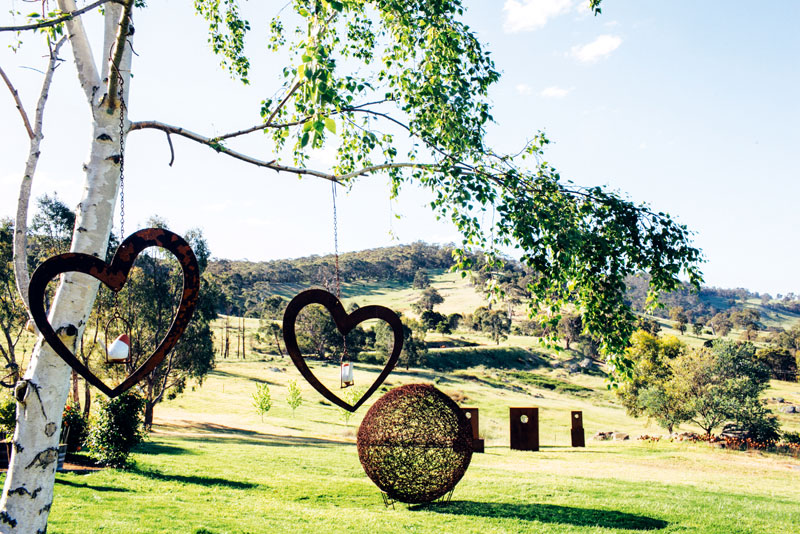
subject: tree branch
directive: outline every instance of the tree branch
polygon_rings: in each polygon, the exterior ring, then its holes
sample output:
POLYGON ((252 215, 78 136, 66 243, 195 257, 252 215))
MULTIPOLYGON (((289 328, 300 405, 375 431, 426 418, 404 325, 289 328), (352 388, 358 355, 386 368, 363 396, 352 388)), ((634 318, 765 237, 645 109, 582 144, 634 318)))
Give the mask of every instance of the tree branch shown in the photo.
POLYGON ((46 20, 41 22, 24 25, 0 27, 0 32, 34 30, 54 26, 71 20, 87 12, 108 2, 121 3, 121 0, 98 0, 93 3, 82 8, 73 10, 53 19, 46 20))
POLYGON ((26 130, 30 139, 33 139, 34 135, 29 119, 19 96, 18 92, 11 82, 2 68, 0 66, 0 77, 2 77, 10 91, 15 101, 17 109, 21 115, 26 130))
POLYGON ((360 176, 373 173, 382 170, 397 168, 416 168, 434 170, 438 168, 438 164, 410 163, 390 163, 371 166, 360 169, 344 175, 337 175, 303 168, 288 166, 276 163, 276 160, 266 161, 251 157, 223 146, 219 142, 219 137, 209 138, 180 127, 170 125, 157 121, 140 121, 131 123, 130 131, 146 129, 154 129, 181 136, 212 148, 218 152, 253 165, 270 169, 280 172, 285 172, 305 176, 312 176, 338 183, 360 176))
POLYGON ((123 9, 119 20, 118 27, 113 50, 109 59, 108 98, 108 104, 110 108, 114 107, 117 97, 117 87, 120 83, 121 75, 120 68, 124 53, 129 32, 131 13, 134 0, 128 0, 128 2, 123 4, 123 9))
MULTIPOLYGON (((73 18, 65 21, 74 57, 80 83, 89 104, 93 107, 96 97, 96 93, 101 84, 87 35, 84 27, 81 18, 73 18)), ((58 0, 58 6, 63 11, 71 12, 76 10, 75 0, 58 0)))
POLYGON ((219 143, 218 138, 209 138, 180 127, 170 125, 157 121, 141 121, 131 123, 130 131, 145 129, 156 129, 167 133, 181 136, 212 148, 218 152, 253 165, 260 167, 268 168, 280 172, 287 172, 302 175, 310 175, 336 182, 336 177, 331 174, 277 164, 276 160, 268 161, 261 160, 224 147, 219 143))
POLYGON ((58 65, 58 54, 61 47, 66 42, 66 37, 62 37, 50 51, 50 58, 47 71, 46 71, 36 109, 33 128, 33 135, 30 140, 29 153, 19 193, 13 240, 13 258, 15 278, 17 289, 26 308, 29 309, 28 288, 30 280, 27 261, 27 226, 28 212, 32 183, 40 155, 40 145, 43 138, 43 120, 45 107, 54 73, 58 65))
MULTIPOLYGON (((312 119, 311 115, 286 123, 273 123, 272 120, 291 95, 299 86, 299 82, 271 114, 267 120, 262 124, 257 125, 244 129, 219 136, 215 139, 224 140, 272 128, 276 129, 287 128, 303 124, 312 119)), ((406 130, 410 132, 410 128, 406 125, 386 114, 365 109, 362 109, 366 106, 382 103, 388 101, 388 99, 378 101, 370 102, 353 107, 344 108, 340 110, 332 112, 329 116, 334 116, 348 112, 354 112, 367 113, 382 117, 402 127, 406 130)))

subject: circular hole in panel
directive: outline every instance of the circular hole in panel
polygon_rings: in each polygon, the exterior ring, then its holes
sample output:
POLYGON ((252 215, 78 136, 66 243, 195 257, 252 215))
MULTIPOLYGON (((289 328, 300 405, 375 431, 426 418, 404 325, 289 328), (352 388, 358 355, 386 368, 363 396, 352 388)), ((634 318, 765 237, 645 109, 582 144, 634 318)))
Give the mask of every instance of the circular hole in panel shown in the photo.
POLYGON ((520 420, 523 424, 527 424, 529 420, 528 416, 526 415, 521 415, 520 420))
POLYGON ((471 419, 472 415, 471 412, 466 412, 465 415, 467 419, 471 419))

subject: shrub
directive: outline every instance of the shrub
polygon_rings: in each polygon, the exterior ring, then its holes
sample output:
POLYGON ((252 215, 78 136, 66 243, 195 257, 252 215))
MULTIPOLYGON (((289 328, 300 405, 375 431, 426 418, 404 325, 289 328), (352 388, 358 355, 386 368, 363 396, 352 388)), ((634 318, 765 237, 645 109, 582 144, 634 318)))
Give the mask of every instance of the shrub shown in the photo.
MULTIPOLYGON (((364 387, 352 386, 345 390, 342 396, 347 403, 354 405, 362 396, 366 390, 364 387)), ((354 413, 339 407, 339 414, 341 419, 345 421, 345 425, 349 425, 349 422, 354 413)))
POLYGON ((62 439, 67 445, 67 452, 73 452, 79 451, 84 444, 88 434, 89 428, 89 422, 80 409, 75 405, 67 404, 62 415, 62 436, 66 436, 66 440, 62 439))
POLYGON ((263 416, 271 409, 271 397, 268 385, 265 383, 260 384, 256 384, 256 393, 252 394, 253 404, 257 412, 261 417, 263 423, 263 416))
POLYGON ((785 431, 782 435, 782 439, 787 443, 794 444, 800 444, 800 432, 785 431))
POLYGON ((16 403, 14 399, 11 395, 0 395, 0 433, 3 433, 9 440, 12 436, 15 428, 16 420, 16 403))
POLYGON ((145 436, 143 429, 143 416, 145 401, 142 397, 134 393, 127 392, 113 399, 100 401, 98 413, 90 425, 87 444, 92 454, 99 462, 110 467, 125 468, 130 465, 128 458, 131 449, 136 445, 142 442, 145 436))
POLYGON ((292 416, 294 419, 295 411, 303 402, 302 393, 298 385, 296 380, 290 380, 288 383, 288 389, 287 402, 292 410, 292 416))

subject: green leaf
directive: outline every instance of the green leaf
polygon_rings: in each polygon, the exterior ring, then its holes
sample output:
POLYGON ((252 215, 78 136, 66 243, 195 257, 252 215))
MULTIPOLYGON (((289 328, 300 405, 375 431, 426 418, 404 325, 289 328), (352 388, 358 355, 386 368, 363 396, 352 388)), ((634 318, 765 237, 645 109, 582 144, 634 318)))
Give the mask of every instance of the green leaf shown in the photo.
POLYGON ((330 117, 326 117, 325 122, 325 128, 329 130, 332 134, 336 134, 336 125, 335 121, 331 118, 330 117))

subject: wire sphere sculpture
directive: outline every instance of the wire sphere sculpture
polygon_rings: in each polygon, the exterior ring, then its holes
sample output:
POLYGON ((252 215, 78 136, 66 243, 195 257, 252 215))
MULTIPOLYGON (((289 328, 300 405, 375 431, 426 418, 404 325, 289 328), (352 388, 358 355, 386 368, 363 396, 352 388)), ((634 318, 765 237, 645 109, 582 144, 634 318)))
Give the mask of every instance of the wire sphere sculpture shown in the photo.
POLYGON ((412 384, 392 389, 376 401, 366 414, 358 431, 357 442, 359 458, 367 475, 390 499, 411 504, 431 502, 445 495, 452 490, 464 475, 470 463, 473 451, 471 426, 462 411, 452 399, 431 385, 412 384))

